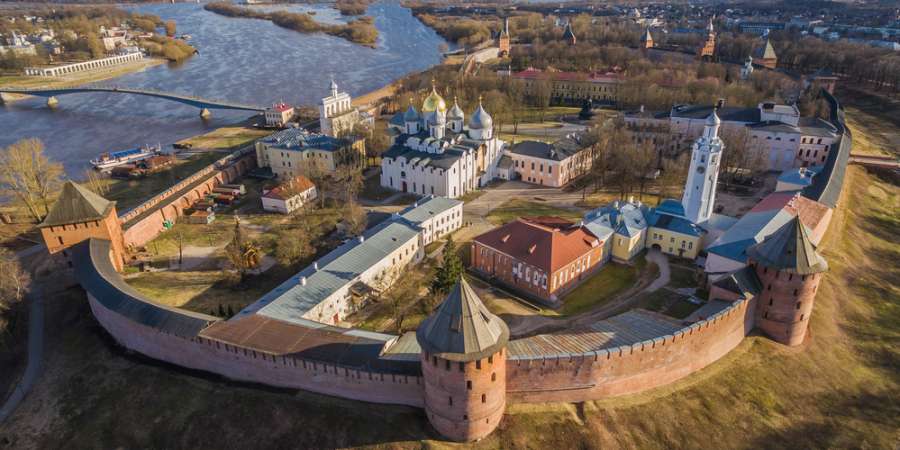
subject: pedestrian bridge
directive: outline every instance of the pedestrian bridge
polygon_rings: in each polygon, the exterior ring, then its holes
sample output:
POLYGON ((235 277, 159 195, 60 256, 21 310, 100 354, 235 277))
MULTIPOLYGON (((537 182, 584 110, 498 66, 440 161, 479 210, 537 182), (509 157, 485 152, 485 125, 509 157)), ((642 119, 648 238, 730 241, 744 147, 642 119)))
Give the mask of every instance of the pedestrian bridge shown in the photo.
POLYGON ((56 97, 71 94, 102 92, 148 96, 177 102, 199 108, 203 111, 200 115, 208 115, 209 109, 264 112, 265 107, 218 100, 209 99, 182 94, 146 89, 141 89, 113 86, 95 86, 63 88, 8 88, 0 87, 0 94, 14 94, 35 96, 48 98, 48 104, 52 105, 57 102, 56 97))

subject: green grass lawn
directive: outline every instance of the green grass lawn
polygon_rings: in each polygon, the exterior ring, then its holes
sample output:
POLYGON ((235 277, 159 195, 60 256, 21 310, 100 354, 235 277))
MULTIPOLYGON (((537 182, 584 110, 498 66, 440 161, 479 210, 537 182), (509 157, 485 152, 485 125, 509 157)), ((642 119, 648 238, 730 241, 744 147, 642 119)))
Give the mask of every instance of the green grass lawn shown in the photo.
POLYGON ((549 314, 556 314, 564 316, 574 315, 582 313, 604 304, 626 289, 634 285, 639 275, 639 268, 610 262, 596 274, 572 291, 564 296, 562 300, 563 305, 556 311, 547 310, 549 314))
POLYGON ((498 225, 507 223, 520 217, 531 216, 555 216, 574 221, 580 220, 582 216, 578 211, 558 207, 541 202, 521 199, 512 199, 502 204, 490 212, 487 217, 490 222, 498 225))

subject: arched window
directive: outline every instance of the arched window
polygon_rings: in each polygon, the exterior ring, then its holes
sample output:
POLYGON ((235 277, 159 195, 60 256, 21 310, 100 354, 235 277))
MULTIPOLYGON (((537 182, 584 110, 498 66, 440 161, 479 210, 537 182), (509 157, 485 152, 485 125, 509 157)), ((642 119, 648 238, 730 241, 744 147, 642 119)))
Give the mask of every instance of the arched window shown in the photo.
POLYGON ((482 394, 481 399, 482 403, 486 403, 486 394, 482 394))

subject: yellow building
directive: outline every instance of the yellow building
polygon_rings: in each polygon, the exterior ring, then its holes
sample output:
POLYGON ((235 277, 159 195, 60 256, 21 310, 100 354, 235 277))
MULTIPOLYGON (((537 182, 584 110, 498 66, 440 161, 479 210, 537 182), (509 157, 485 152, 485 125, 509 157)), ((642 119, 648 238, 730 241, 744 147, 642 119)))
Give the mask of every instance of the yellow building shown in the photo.
POLYGON ((269 167, 275 175, 285 179, 292 179, 301 175, 309 176, 311 171, 332 173, 342 166, 349 166, 363 169, 365 161, 365 138, 353 137, 340 139, 313 133, 297 128, 290 128, 256 141, 257 162, 259 167, 269 167))
POLYGON ((533 68, 529 68, 523 71, 512 74, 513 78, 522 81, 526 95, 531 96, 538 95, 541 85, 546 83, 546 88, 549 92, 551 102, 557 104, 581 104, 586 100, 598 101, 613 103, 617 100, 618 88, 622 81, 619 75, 614 73, 591 72, 587 73, 552 71, 544 71, 533 68))
POLYGON ((654 209, 632 199, 627 202, 616 201, 588 213, 584 219, 585 227, 608 246, 605 252, 611 255, 613 259, 622 262, 629 261, 647 248, 654 248, 666 254, 681 258, 695 259, 701 248, 701 239, 704 232, 698 225, 691 222, 684 217, 684 209, 678 201, 667 199, 654 209))

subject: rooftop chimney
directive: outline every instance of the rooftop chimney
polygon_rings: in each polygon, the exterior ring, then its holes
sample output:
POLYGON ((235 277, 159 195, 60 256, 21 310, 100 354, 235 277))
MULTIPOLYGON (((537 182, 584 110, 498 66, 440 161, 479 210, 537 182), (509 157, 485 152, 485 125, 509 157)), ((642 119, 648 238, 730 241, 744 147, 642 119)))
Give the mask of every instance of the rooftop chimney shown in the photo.
POLYGON ((363 235, 359 235, 361 236, 358 236, 358 241, 359 243, 363 243, 365 241, 365 237, 363 235))
POLYGON ((319 262, 315 261, 313 263, 313 269, 317 271, 319 268, 318 263, 319 262))
POLYGON ((305 276, 301 276, 299 281, 301 286, 306 286, 307 282, 307 278, 305 276))

